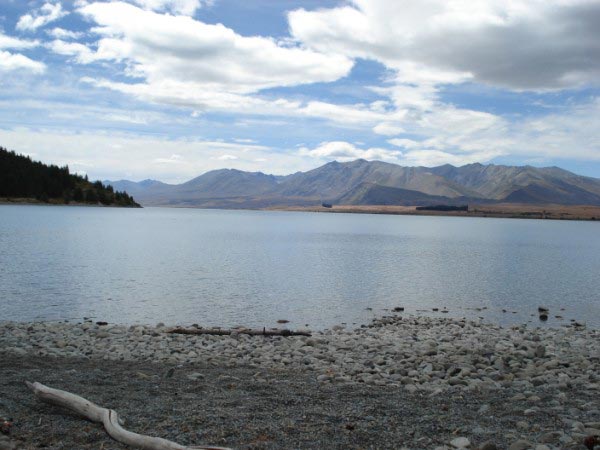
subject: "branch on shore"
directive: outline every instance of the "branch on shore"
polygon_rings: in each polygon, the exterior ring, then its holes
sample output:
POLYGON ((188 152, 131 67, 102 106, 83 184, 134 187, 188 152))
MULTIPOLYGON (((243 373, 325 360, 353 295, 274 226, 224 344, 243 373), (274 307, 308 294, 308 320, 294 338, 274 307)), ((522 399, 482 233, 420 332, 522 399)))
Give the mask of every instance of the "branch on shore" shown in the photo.
POLYGON ((217 329, 189 328, 173 328, 175 329, 168 330, 167 333, 174 334, 197 335, 218 335, 220 336, 236 334, 241 334, 257 336, 306 336, 310 337, 311 333, 307 331, 294 331, 285 329, 267 330, 264 327, 262 330, 244 329, 235 330, 217 329))
POLYGON ((132 447, 148 450, 190 450, 194 449, 215 450, 230 450, 222 447, 202 446, 196 446, 188 447, 160 438, 142 435, 128 431, 121 427, 119 418, 116 411, 98 406, 91 402, 77 395, 64 391, 51 388, 37 382, 34 383, 26 382, 27 386, 31 389, 37 398, 45 402, 68 409, 84 417, 93 422, 102 423, 107 432, 110 437, 119 442, 132 447))

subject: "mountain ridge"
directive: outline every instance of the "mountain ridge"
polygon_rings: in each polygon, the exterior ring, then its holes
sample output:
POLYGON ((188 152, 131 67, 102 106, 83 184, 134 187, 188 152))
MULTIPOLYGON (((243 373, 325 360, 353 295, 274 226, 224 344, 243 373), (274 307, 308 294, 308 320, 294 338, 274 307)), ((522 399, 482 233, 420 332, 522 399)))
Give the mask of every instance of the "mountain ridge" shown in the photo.
POLYGON ((332 161, 311 170, 280 176, 234 169, 220 169, 209 171, 182 184, 172 185, 153 180, 145 180, 138 183, 126 180, 106 182, 119 189, 127 188, 142 204, 150 206, 177 206, 223 208, 252 208, 318 205, 324 202, 351 205, 379 204, 384 205, 420 205, 433 202, 451 205, 461 203, 514 203, 584 205, 600 205, 600 179, 582 176, 557 167, 512 166, 474 163, 461 166, 445 165, 434 167, 408 167, 386 162, 358 159, 350 162, 332 161))

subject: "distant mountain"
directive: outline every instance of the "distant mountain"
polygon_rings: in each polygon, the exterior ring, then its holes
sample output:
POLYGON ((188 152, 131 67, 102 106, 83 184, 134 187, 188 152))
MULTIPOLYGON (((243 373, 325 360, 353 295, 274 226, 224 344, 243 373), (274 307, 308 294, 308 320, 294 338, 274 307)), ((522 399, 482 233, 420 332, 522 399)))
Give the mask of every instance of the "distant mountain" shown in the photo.
POLYGON ((28 157, 0 147, 0 199, 4 200, 29 202, 34 201, 56 204, 66 204, 70 203, 104 205, 130 207, 139 207, 132 197, 124 191, 115 190, 113 186, 105 185, 101 181, 91 182, 85 177, 70 173, 68 166, 61 167, 54 165, 47 165, 41 162, 35 161, 28 157))
POLYGON ((358 160, 342 163, 334 161, 312 170, 284 176, 269 175, 259 172, 247 172, 229 169, 211 171, 180 185, 171 185, 148 179, 137 183, 124 180, 109 183, 115 187, 133 193, 143 205, 156 205, 225 208, 260 208, 272 206, 304 206, 317 205, 323 202, 350 205, 423 205, 432 203, 454 205, 466 203, 520 203, 573 205, 577 204, 600 205, 600 179, 580 176, 556 167, 537 168, 530 166, 512 166, 471 164, 459 167, 448 165, 430 168, 424 167, 405 167, 379 161, 358 160))
POLYGON ((463 196, 454 198, 442 196, 429 195, 418 191, 386 186, 367 182, 358 185, 339 198, 334 203, 344 205, 386 205, 415 206, 436 205, 440 204, 449 205, 457 205, 468 204, 469 200, 474 200, 463 196))
POLYGON ((387 186, 412 190, 434 195, 453 197, 465 195, 472 195, 476 194, 469 189, 435 174, 423 167, 404 167, 379 161, 368 161, 360 159, 352 162, 340 163, 335 161, 304 173, 300 172, 286 177, 281 181, 279 192, 285 196, 322 197, 330 199, 334 199, 341 196, 358 185, 366 182, 387 186))

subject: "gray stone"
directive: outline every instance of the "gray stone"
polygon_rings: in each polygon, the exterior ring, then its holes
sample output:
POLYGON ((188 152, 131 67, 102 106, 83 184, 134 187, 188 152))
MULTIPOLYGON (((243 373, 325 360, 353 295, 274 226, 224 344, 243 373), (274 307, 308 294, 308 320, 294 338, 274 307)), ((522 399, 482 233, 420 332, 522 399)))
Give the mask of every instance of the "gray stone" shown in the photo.
POLYGON ((465 437, 460 437, 453 439, 450 443, 451 446, 455 448, 466 448, 470 447, 471 444, 469 439, 465 437))
POLYGON ((530 442, 520 439, 522 440, 518 440, 510 445, 507 450, 527 450, 532 448, 532 444, 530 442))

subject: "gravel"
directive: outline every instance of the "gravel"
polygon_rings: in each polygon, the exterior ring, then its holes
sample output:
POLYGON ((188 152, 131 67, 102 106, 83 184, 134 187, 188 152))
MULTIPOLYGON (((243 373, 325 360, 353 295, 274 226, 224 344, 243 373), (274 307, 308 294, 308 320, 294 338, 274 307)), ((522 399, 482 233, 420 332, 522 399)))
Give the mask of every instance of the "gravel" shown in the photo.
POLYGON ((25 379, 79 394, 100 405, 116 409, 132 431, 159 436, 186 444, 209 444, 242 448, 391 448, 429 449, 476 448, 586 449, 582 441, 600 432, 600 331, 577 326, 556 329, 508 328, 459 319, 389 316, 352 331, 338 326, 306 337, 220 336, 169 335, 165 326, 133 326, 57 323, 0 323, 0 417, 14 418, 10 438, 24 448, 93 449, 125 448, 111 440, 101 428, 57 408, 37 402, 24 385, 25 379))

